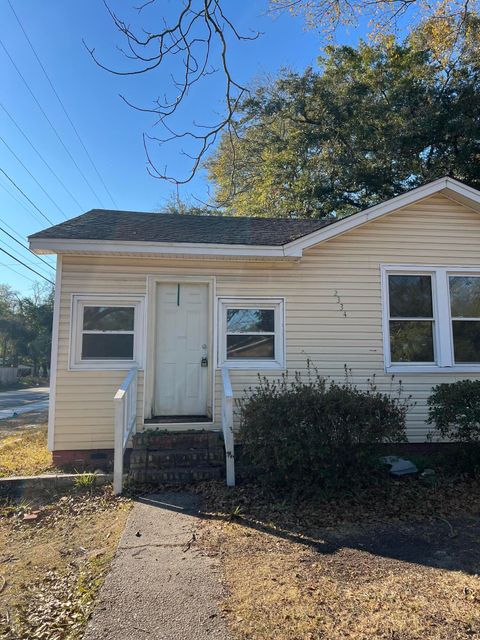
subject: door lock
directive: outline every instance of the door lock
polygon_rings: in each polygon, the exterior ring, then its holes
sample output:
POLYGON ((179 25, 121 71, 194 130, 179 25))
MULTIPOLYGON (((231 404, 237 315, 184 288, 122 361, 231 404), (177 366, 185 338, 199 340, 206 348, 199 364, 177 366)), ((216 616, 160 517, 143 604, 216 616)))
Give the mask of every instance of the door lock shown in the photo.
POLYGON ((205 355, 201 360, 201 367, 208 367, 208 359, 205 355))

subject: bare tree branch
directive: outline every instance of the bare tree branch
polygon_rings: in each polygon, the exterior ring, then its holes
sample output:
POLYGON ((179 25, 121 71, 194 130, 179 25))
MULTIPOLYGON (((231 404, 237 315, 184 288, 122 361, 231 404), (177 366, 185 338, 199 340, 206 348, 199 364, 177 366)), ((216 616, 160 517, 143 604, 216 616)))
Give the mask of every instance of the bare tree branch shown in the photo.
MULTIPOLYGON (((229 49, 233 41, 250 41, 258 38, 260 33, 241 34, 221 6, 222 0, 184 0, 180 11, 171 24, 167 24, 163 17, 161 29, 154 32, 139 28, 133 29, 103 1, 116 28, 126 40, 126 48, 118 48, 129 64, 126 69, 113 68, 101 62, 94 49, 84 44, 92 58, 99 67, 117 76, 135 76, 166 68, 169 63, 177 58, 181 76, 169 74, 169 85, 174 91, 173 97, 157 97, 152 106, 141 106, 121 95, 121 99, 129 106, 141 112, 156 115, 156 124, 166 131, 165 137, 143 134, 143 142, 147 160, 147 169, 150 175, 179 185, 188 183, 195 175, 209 151, 223 132, 232 133, 235 128, 234 117, 240 103, 249 91, 234 77, 229 49), (212 125, 198 123, 192 118, 191 130, 177 131, 170 122, 182 109, 188 108, 192 89, 202 80, 215 74, 221 74, 224 79, 224 87, 221 95, 224 111, 212 125), (171 175, 166 168, 161 169, 154 158, 153 147, 181 140, 193 147, 193 151, 182 149, 181 153, 193 162, 186 176, 182 177, 171 175)), ((140 13, 156 4, 158 0, 147 0, 135 9, 140 13)))
MULTIPOLYGON (((239 106, 248 95, 248 89, 235 76, 232 70, 231 48, 233 43, 258 39, 259 33, 242 34, 225 10, 226 0, 175 0, 179 7, 171 20, 162 16, 162 0, 142 0, 140 5, 135 7, 137 18, 145 23, 132 27, 103 0, 107 11, 125 44, 118 48, 127 64, 122 68, 113 68, 100 60, 94 48, 85 45, 92 58, 99 67, 118 76, 138 76, 162 71, 166 74, 161 85, 168 85, 169 90, 149 105, 141 105, 123 95, 119 95, 126 104, 142 113, 155 115, 156 136, 144 132, 143 140, 147 161, 147 171, 154 177, 168 181, 178 186, 189 183, 203 164, 209 151, 222 135, 226 135, 231 144, 231 153, 235 157, 235 139, 239 136, 236 116, 239 106), (195 111, 194 94, 200 85, 209 91, 208 78, 217 74, 223 78, 223 86, 218 95, 211 95, 212 105, 219 99, 223 107, 216 120, 211 124, 199 123, 194 117, 195 111), (166 166, 161 168, 157 162, 158 148, 165 150, 165 145, 181 143, 187 146, 179 151, 192 162, 185 176, 172 175, 166 166), (177 130, 176 121, 181 115, 184 122, 186 113, 191 124, 184 130, 177 130), (150 12, 155 10, 157 14, 152 18, 150 12), (156 28, 146 27, 147 21, 156 28), (177 70, 172 73, 172 64, 177 70)), ((325 36, 332 36, 341 25, 357 25, 360 18, 369 20, 374 32, 381 37, 387 34, 408 16, 412 25, 425 20, 432 21, 431 39, 436 42, 439 60, 455 50, 457 41, 455 29, 460 33, 466 29, 469 15, 477 11, 480 0, 268 0, 273 11, 287 11, 294 14, 303 14, 309 27, 317 29, 325 36)))

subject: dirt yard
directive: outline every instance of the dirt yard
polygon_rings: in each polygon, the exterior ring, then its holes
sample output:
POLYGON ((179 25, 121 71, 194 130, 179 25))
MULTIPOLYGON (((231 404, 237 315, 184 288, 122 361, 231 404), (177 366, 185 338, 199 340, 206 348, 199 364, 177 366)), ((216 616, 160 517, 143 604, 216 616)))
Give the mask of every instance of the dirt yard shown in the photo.
POLYGON ((55 496, 35 504, 3 505, 0 512, 0 638, 7 640, 79 640, 92 610, 95 596, 115 551, 130 508, 130 501, 114 498, 105 488, 83 493, 55 496))
POLYGON ((391 496, 366 496, 363 510, 360 501, 307 504, 272 499, 250 488, 237 489, 229 495, 217 487, 204 490, 206 520, 200 542, 206 553, 220 555, 229 596, 222 605, 236 638, 247 640, 374 640, 475 640, 480 638, 480 489, 479 484, 466 482, 450 487, 415 487, 414 483, 397 484, 391 496))

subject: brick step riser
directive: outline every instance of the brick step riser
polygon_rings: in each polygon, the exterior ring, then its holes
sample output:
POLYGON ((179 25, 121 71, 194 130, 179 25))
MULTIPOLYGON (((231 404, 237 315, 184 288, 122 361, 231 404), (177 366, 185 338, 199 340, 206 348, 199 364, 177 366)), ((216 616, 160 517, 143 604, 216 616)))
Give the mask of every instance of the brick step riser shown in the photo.
POLYGON ((146 432, 135 434, 133 437, 133 449, 140 449, 206 449, 223 447, 223 440, 220 434, 216 433, 203 433, 193 434, 189 433, 185 434, 181 433, 171 434, 150 434, 146 432))
POLYGON ((204 469, 176 469, 164 470, 142 469, 130 471, 130 478, 135 482, 151 484, 164 482, 169 483, 188 483, 205 480, 220 479, 222 476, 222 469, 219 467, 211 467, 204 469))
POLYGON ((224 452, 221 448, 216 450, 197 450, 185 452, 171 452, 144 450, 133 450, 130 459, 130 468, 132 469, 149 467, 150 468, 187 467, 192 467, 205 464, 208 465, 222 466, 224 463, 224 452))

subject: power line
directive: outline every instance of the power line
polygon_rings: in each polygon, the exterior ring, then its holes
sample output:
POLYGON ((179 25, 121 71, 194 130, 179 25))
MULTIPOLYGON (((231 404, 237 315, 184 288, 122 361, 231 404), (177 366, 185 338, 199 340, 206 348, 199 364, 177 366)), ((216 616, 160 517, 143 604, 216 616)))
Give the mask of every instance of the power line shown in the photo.
POLYGON ((82 212, 85 209, 70 190, 64 183, 33 143, 27 135, 19 125, 11 114, 1 102, 0 107, 8 117, 14 125, 19 132, 29 144, 30 146, 48 169, 52 175, 56 178, 59 183, 67 193, 77 205, 82 212))
MULTIPOLYGON (((0 230, 8 236, 19 245, 23 248, 28 250, 29 252, 46 265, 50 268, 55 271, 54 267, 43 259, 43 258, 31 250, 28 246, 23 244, 22 242, 18 240, 11 234, 3 228, 0 225, 0 230)), ((2 223, 3 221, 0 218, 0 220, 2 223)))
POLYGON ((0 187, 13 199, 38 223, 38 218, 36 214, 30 209, 28 205, 21 200, 11 191, 9 187, 8 187, 0 181, 0 187))
POLYGON ((16 235, 18 239, 22 240, 22 239, 19 233, 16 232, 4 219, 0 218, 0 223, 4 224, 11 232, 12 233, 16 235))
MULTIPOLYGON (((26 250, 45 265, 51 269, 55 271, 55 267, 40 256, 30 249, 28 245, 24 244, 13 235, 6 230, 0 226, 0 231, 4 233, 23 249, 26 250)), ((5 246, 10 247, 5 241, 0 240, 5 246)), ((44 271, 48 271, 44 267, 40 267, 40 265, 36 265, 44 271)), ((16 251, 22 258, 22 254, 17 250, 16 251)), ((34 261, 29 260, 33 265, 34 261)), ((6 223, 0 219, 0 222, 6 223)))
POLYGON ((54 285, 54 282, 31 267, 1 247, 0 246, 0 251, 1 251, 20 264, 31 271, 51 284, 54 285))
MULTIPOLYGON (((19 234, 3 219, 0 216, 0 223, 1 223, 10 230, 12 234, 16 234, 17 238, 13 236, 8 232, 0 227, 0 230, 7 234, 10 237, 18 244, 19 244, 26 249, 39 260, 52 269, 55 270, 55 267, 54 267, 40 256, 32 251, 28 246, 23 244, 18 238, 20 238, 19 234)), ((7 187, 0 182, 0 187, 2 187, 7 193, 12 198, 29 213, 33 218, 33 215, 23 202, 16 197, 7 187)))
POLYGON ((0 171, 26 199, 34 208, 36 210, 47 220, 47 222, 53 226, 54 224, 38 207, 25 193, 7 173, 0 167, 0 171))
POLYGON ((67 219, 66 215, 58 204, 49 194, 42 185, 25 165, 19 157, 15 152, 8 144, 0 134, 0 140, 7 148, 10 152, 16 159, 19 163, 30 176, 46 196, 54 205, 60 212, 63 217, 67 219))
MULTIPOLYGON (((53 266, 40 256, 34 252, 25 244, 23 244, 22 239, 15 229, 8 224, 4 219, 0 217, 0 223, 9 229, 11 233, 0 227, 0 230, 10 237, 18 244, 19 244, 26 249, 39 260, 52 269, 55 270, 53 266), (10 234, 13 234, 18 237, 16 238, 10 234)), ((22 202, 7 188, 0 182, 0 186, 14 199, 29 213, 31 212, 27 209, 23 202, 22 202)))
POLYGON ((35 282, 33 279, 18 271, 9 265, 4 263, 0 263, 0 266, 3 266, 8 269, 20 276, 26 279, 35 284, 35 282))
POLYGON ((103 187, 116 208, 119 208, 113 197, 87 149, 78 131, 68 113, 47 72, 39 57, 16 12, 10 0, 7 1, 30 47, 48 82, 64 113, 83 149, 103 187))
POLYGON ((25 86, 50 126, 52 130, 83 179, 95 197, 100 203, 103 208, 104 206, 100 198, 72 155, 70 151, 63 141, 58 131, 49 118, 37 98, 10 54, 2 40, 0 40, 0 45, 3 50, 9 59, 12 65, 23 82, 25 86))
POLYGON ((27 258, 17 249, 13 247, 2 239, 0 239, 0 243, 8 249, 13 252, 27 263, 35 268, 40 269, 43 275, 49 275, 46 269, 42 266, 35 263, 31 259, 27 258))
MULTIPOLYGON (((9 229, 10 233, 15 234, 13 235, 17 238, 13 238, 16 242, 20 242, 24 248, 27 248, 30 252, 30 250, 28 246, 29 245, 23 244, 23 237, 10 225, 4 219, 0 217, 0 223, 2 224, 9 229)), ((51 264, 47 262, 37 254, 34 253, 34 255, 44 262, 53 269, 56 268, 51 265, 51 264)), ((1 228, 0 226, 0 230, 2 230, 1 228)))

